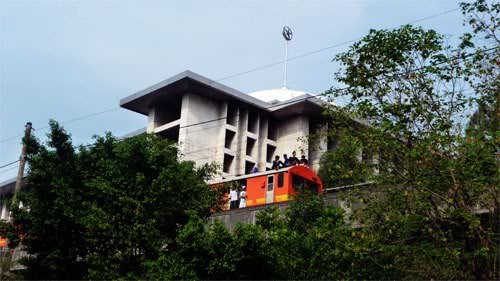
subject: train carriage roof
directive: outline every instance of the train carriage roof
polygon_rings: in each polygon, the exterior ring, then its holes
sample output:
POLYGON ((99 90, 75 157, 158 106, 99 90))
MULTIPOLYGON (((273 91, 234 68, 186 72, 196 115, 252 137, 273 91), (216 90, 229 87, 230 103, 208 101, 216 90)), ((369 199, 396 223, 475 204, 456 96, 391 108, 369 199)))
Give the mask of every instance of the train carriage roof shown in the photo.
POLYGON ((209 181, 208 184, 217 184, 235 181, 261 176, 274 174, 282 172, 287 172, 291 170, 299 170, 306 169, 314 173, 310 168, 303 166, 298 165, 296 166, 292 166, 284 168, 282 168, 278 170, 270 170, 256 173, 243 175, 225 179, 221 179, 209 181))

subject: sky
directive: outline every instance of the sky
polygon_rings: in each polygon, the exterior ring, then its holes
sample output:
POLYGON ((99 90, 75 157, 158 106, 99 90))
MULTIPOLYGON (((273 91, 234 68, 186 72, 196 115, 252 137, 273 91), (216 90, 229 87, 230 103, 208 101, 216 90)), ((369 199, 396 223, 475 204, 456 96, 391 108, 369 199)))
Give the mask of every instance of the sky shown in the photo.
MULTIPOLYGON (((46 140, 47 126, 50 119, 61 122, 76 144, 92 142, 92 135, 101 135, 108 131, 117 137, 147 126, 147 117, 118 107, 119 100, 185 70, 190 70, 211 79, 216 80, 283 60, 285 42, 281 35, 282 26, 289 25, 295 34, 287 49, 290 58, 362 37, 372 29, 388 29, 457 8, 459 1, 443 0, 274 0, 161 1, 95 0, 37 0, 0 0, 0 167, 18 159, 21 152, 21 138, 26 122, 32 121, 35 135, 42 141, 46 140), (87 118, 82 117, 106 111, 87 118)), ((332 61, 336 54, 346 50, 349 43, 288 62, 288 88, 319 94, 335 84, 334 74, 340 66, 332 61)), ((281 64, 219 81, 244 93, 282 87, 285 67, 281 64)), ((455 41, 464 31, 461 14, 458 10, 415 23, 425 28, 434 29, 455 41)), ((0 183, 17 175, 17 163, 0 169, 0 183)))

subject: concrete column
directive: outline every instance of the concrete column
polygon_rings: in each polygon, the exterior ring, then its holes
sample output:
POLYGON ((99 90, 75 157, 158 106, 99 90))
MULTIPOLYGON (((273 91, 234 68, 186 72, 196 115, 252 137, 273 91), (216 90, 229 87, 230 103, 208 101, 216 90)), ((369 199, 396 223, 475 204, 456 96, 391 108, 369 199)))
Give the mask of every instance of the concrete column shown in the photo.
POLYGON ((186 94, 182 97, 181 108, 180 126, 179 135, 179 140, 178 144, 181 151, 186 152, 186 151, 187 143, 186 145, 188 135, 187 132, 187 128, 182 128, 188 125, 189 107, 190 93, 186 94))
POLYGON ((6 204, 3 204, 2 207, 0 217, 0 219, 5 220, 9 220, 9 210, 8 212, 6 204))
POLYGON ((235 155, 235 175, 244 174, 246 154, 246 144, 248 120, 248 110, 243 108, 239 108, 238 125, 237 133, 235 137, 237 142, 236 150, 235 155))
POLYGON ((328 140, 327 135, 328 128, 326 124, 323 125, 322 125, 318 132, 311 132, 316 134, 317 139, 316 140, 315 139, 313 144, 309 144, 309 155, 308 162, 309 160, 309 165, 314 171, 318 171, 320 164, 321 157, 327 150, 328 145, 327 140, 328 140))
MULTIPOLYGON (((218 143, 217 151, 217 155, 215 161, 223 165, 224 155, 224 146, 225 142, 226 132, 225 126, 221 126, 221 130, 219 131, 217 145, 218 143)), ((228 102, 224 101, 221 105, 220 112, 220 118, 226 117, 227 118, 228 110, 228 102)), ((227 119, 226 119, 222 119, 221 123, 227 123, 227 119)))
POLYGON ((264 116, 260 116, 259 125, 257 144, 257 155, 256 159, 257 163, 256 163, 259 170, 260 171, 265 171, 266 167, 266 156, 267 142, 266 142, 268 130, 268 118, 264 116))
POLYGON ((380 153, 377 149, 372 155, 373 173, 376 175, 380 174, 379 173, 379 167, 380 153))
POLYGON ((150 108, 148 116, 148 120, 147 133, 153 133, 153 132, 156 127, 155 118, 156 120, 156 111, 155 107, 151 108, 150 108))

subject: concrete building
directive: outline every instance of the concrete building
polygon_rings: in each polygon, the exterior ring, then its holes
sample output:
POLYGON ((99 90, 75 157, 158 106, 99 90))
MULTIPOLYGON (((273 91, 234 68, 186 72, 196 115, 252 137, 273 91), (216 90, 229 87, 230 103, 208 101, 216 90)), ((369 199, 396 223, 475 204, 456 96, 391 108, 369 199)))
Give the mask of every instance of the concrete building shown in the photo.
POLYGON ((249 173, 255 165, 262 171, 270 168, 275 155, 280 155, 282 160, 284 153, 289 155, 296 150, 298 158, 303 154, 308 158, 310 167, 318 168, 321 154, 329 147, 325 141, 319 141, 313 148, 306 141, 310 133, 323 125, 322 107, 323 101, 308 93, 290 90, 286 88, 246 94, 190 71, 185 71, 125 98, 120 101, 120 106, 149 117, 146 132, 156 134, 179 143, 184 160, 192 160, 199 165, 212 162, 221 163, 223 178, 249 173))

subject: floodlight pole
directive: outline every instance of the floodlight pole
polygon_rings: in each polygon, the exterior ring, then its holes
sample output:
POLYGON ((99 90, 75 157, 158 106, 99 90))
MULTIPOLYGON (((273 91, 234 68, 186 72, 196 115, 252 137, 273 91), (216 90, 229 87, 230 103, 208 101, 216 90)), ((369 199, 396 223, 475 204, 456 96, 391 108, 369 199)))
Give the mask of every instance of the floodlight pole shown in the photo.
POLYGON ((284 70, 285 74, 284 72, 284 88, 287 88, 287 69, 288 53, 288 40, 285 40, 285 63, 284 68, 285 66, 284 70))
POLYGON ((285 67, 284 72, 285 70, 284 81, 284 88, 287 88, 287 70, 288 52, 288 41, 290 41, 292 39, 293 35, 292 31, 289 26, 284 26, 283 29, 282 34, 285 40, 285 67))

